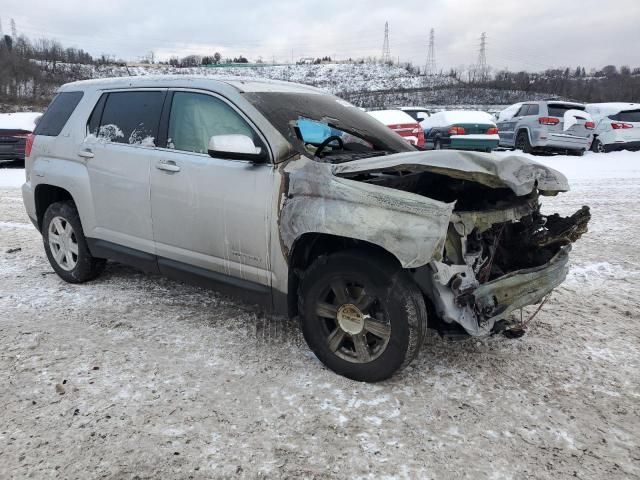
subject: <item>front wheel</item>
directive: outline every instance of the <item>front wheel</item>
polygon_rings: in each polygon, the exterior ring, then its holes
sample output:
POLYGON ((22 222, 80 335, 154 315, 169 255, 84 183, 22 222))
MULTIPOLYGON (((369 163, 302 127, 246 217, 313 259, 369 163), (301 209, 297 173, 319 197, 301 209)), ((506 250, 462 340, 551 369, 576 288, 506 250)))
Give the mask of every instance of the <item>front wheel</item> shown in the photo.
POLYGON ((45 251, 49 261, 55 272, 64 280, 70 283, 82 283, 96 278, 104 269, 107 260, 94 258, 90 252, 83 231, 79 215, 74 203, 70 201, 52 203, 46 210, 43 221, 42 230, 45 251))
POLYGON ((605 149, 603 143, 597 138, 593 140, 592 147, 591 147, 593 152, 600 153, 605 153, 605 149))
POLYGON ((300 286, 299 299, 303 334, 309 346, 322 363, 335 372, 348 378, 359 381, 374 382, 389 378, 398 370, 406 366, 416 357, 423 342, 427 326, 426 308, 422 294, 408 274, 396 263, 389 259, 377 261, 359 251, 346 251, 318 258, 305 273, 300 286))

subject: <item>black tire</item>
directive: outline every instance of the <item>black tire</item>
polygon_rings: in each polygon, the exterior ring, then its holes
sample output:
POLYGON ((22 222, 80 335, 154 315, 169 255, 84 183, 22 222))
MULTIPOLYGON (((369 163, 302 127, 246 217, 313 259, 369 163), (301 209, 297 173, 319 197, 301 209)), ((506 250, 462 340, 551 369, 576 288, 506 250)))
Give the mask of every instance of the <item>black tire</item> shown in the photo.
POLYGON ((304 337, 311 349, 322 363, 338 374, 357 381, 374 382, 385 380, 410 363, 417 355, 423 343, 427 329, 427 311, 422 293, 406 271, 393 259, 376 257, 352 250, 321 257, 308 268, 301 282, 298 299, 304 337), (343 300, 339 299, 335 291, 342 291, 343 300), (353 306, 360 316, 352 317, 353 311, 353 306), (329 346, 332 339, 337 341, 333 343, 335 350, 329 346), (358 319, 350 324, 353 318, 358 319))
POLYGON ((528 154, 532 153, 533 151, 529 138, 528 133, 524 130, 519 132, 516 138, 516 149, 519 149, 528 154))
POLYGON ((592 144, 591 149, 593 152, 598 153, 606 153, 605 147, 604 146, 601 141, 597 138, 595 138, 592 144))
POLYGON ((82 283, 95 279, 104 269, 107 260, 94 258, 90 252, 83 231, 79 215, 74 203, 70 201, 52 203, 45 212, 42 227, 42 233, 45 251, 49 261, 55 272, 64 280, 70 283, 82 283), (60 262, 55 256, 63 249, 50 241, 50 236, 56 234, 52 229, 52 221, 66 228, 70 224, 71 232, 66 244, 73 243, 74 247, 66 249, 70 252, 71 259, 68 263, 64 257, 60 262), (74 248, 78 253, 71 252, 74 248))
POLYGON ((585 150, 581 150, 572 150, 568 153, 572 156, 576 156, 580 157, 584 156, 585 152, 585 150))

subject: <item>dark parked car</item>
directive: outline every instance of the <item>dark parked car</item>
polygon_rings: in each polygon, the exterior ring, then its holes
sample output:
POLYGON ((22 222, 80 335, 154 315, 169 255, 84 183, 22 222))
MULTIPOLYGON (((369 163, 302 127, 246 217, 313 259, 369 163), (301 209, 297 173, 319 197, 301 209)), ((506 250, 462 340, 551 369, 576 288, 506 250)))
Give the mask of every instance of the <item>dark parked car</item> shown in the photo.
POLYGON ((0 163, 19 161, 17 162, 24 162, 25 152, 25 146, 28 135, 32 133, 35 127, 35 124, 42 114, 34 112, 23 112, 17 113, 0 114, 0 163))
POLYGON ((453 110, 435 113, 420 122, 425 132, 425 148, 438 150, 443 149, 470 150, 489 152, 498 146, 499 138, 497 128, 492 116, 486 112, 476 111, 453 110))

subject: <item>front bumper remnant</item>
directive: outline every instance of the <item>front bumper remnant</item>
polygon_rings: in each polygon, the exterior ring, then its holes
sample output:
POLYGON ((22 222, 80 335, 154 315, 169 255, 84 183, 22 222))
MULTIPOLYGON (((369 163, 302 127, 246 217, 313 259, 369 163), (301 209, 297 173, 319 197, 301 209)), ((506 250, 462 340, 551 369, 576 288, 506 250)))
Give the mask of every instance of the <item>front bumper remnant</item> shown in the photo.
POLYGON ((515 271, 494 280, 478 286, 473 293, 476 309, 490 314, 489 322, 492 326, 496 321, 503 319, 512 312, 525 306, 538 303, 555 288, 563 282, 567 275, 569 269, 568 264, 571 245, 567 245, 562 247, 550 261, 541 266, 515 271))

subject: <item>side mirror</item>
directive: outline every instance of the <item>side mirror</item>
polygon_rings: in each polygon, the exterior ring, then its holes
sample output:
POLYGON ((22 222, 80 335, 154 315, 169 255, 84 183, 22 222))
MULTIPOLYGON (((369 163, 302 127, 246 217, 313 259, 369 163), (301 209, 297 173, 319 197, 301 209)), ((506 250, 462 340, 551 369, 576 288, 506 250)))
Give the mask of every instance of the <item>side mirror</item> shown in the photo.
POLYGON ((268 157, 266 151, 263 151, 263 148, 255 146, 253 140, 248 136, 240 134, 229 134, 227 135, 216 135, 211 137, 209 142, 208 149, 209 155, 215 158, 222 158, 236 160, 245 160, 257 163, 262 163, 266 161, 268 157))

